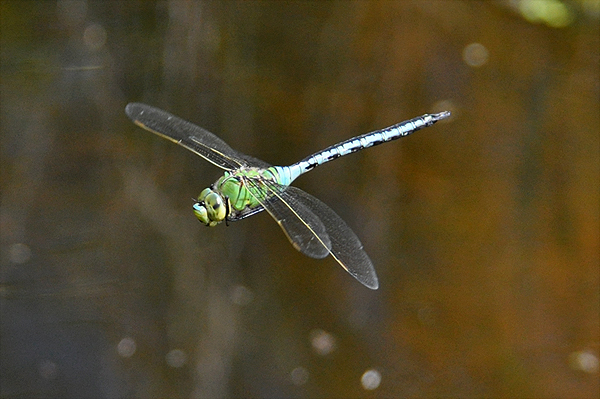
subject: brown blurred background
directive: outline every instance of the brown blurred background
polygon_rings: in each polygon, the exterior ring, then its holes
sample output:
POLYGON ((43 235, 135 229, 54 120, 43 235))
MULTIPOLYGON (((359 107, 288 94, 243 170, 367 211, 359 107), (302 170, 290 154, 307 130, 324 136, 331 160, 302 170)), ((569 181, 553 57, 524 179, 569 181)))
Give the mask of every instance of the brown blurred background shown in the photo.
POLYGON ((57 398, 394 397, 439 397, 590 398, 599 396, 600 152, 600 0, 317 2, 0 1, 1 151, 0 396, 57 398), (299 179, 295 184, 326 202, 355 230, 375 264, 381 282, 378 292, 364 288, 330 258, 318 261, 298 254, 266 212, 228 227, 204 228, 191 213, 192 198, 220 176, 220 170, 191 153, 134 126, 124 114, 125 105, 134 100, 160 107, 216 133, 234 148, 274 164, 287 165, 336 142, 429 112, 452 110, 453 118, 409 137, 332 162, 299 179))

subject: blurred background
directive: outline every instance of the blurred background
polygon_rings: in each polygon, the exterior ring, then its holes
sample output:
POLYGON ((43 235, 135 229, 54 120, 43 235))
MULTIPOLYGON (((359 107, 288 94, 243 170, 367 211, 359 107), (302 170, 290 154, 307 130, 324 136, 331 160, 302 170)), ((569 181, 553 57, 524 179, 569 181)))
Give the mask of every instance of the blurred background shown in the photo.
POLYGON ((400 397, 447 397, 590 398, 599 396, 600 208, 600 0, 576 0, 326 2, 74 1, 5 1, 0 2, 1 149, 0 396, 53 398, 400 397), (267 213, 225 226, 206 228, 191 214, 192 199, 221 175, 220 170, 197 156, 134 125, 124 114, 125 104, 135 101, 157 106, 212 131, 236 149, 274 164, 288 165, 334 143, 429 112, 452 111, 452 118, 406 138, 336 160, 300 178, 295 184, 328 204, 353 228, 373 260, 380 279, 380 290, 372 291, 359 284, 332 259, 314 260, 297 253, 267 213))

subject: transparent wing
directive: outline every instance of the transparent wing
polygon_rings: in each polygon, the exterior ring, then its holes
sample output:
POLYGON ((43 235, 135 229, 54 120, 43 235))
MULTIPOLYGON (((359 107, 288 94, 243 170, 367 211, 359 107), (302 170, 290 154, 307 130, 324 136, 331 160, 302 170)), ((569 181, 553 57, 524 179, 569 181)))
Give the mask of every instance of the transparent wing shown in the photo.
POLYGON ((158 135, 182 146, 202 157, 220 168, 227 170, 234 170, 244 166, 248 166, 265 168, 270 166, 269 164, 234 150, 220 138, 206 130, 160 109, 139 103, 131 103, 126 106, 125 112, 137 125, 158 135))
POLYGON ((295 187, 291 186, 283 193, 282 199, 288 203, 291 197, 296 201, 312 211, 321 221, 325 227, 331 243, 331 247, 330 252, 332 256, 343 268, 365 286, 372 289, 377 289, 379 285, 377 276, 372 262, 364 250, 362 244, 356 235, 350 228, 331 208, 321 201, 313 196, 295 187))
MULTIPOLYGON (((319 259, 327 257, 329 255, 332 244, 325 226, 318 216, 313 213, 309 207, 294 196, 287 193, 290 188, 272 183, 267 184, 263 181, 259 182, 252 180, 249 184, 254 184, 256 188, 262 188, 261 192, 266 193, 267 199, 263 194, 262 198, 257 198, 261 204, 261 207, 269 213, 280 226, 294 247, 302 253, 310 257, 319 259)), ((249 191, 256 192, 254 189, 249 191)))
POLYGON ((247 184, 264 186, 260 192, 268 192, 267 198, 257 198, 263 207, 278 223, 294 247, 305 255, 315 258, 324 258, 329 254, 349 273, 365 286, 372 289, 378 289, 378 279, 372 262, 364 250, 362 244, 356 235, 342 219, 329 207, 321 201, 304 191, 292 186, 287 187, 271 183, 249 180, 247 184))
POLYGON ((302 253, 310 257, 319 259, 327 257, 330 253, 331 243, 325 227, 319 218, 304 204, 296 199, 285 194, 286 186, 263 180, 251 178, 246 178, 243 183, 261 205, 253 208, 245 208, 240 211, 232 211, 227 220, 232 222, 241 220, 266 210, 276 221, 280 226, 293 246, 302 253))

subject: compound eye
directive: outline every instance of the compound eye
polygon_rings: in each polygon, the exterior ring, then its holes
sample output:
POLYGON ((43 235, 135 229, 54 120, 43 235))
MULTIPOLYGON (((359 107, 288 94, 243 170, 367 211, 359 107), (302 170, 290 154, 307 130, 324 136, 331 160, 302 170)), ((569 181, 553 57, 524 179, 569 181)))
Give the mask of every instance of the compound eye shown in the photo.
POLYGON ((193 211, 196 217, 204 224, 208 226, 210 223, 207 210, 206 207, 199 202, 196 202, 193 206, 193 211))
POLYGON ((225 219, 226 215, 226 208, 222 197, 218 194, 214 192, 210 192, 205 198, 204 201, 208 214, 209 219, 212 221, 219 222, 225 219))
POLYGON ((211 188, 205 188, 200 194, 198 197, 198 202, 203 202, 208 194, 212 193, 213 192, 211 188))

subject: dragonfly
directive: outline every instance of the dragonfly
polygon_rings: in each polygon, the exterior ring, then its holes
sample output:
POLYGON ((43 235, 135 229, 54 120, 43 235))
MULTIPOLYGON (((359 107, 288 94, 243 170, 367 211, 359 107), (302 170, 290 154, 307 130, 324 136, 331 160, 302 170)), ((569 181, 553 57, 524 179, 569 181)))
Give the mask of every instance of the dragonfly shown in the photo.
POLYGON ((142 103, 129 103, 124 111, 134 123, 147 130, 184 147, 225 171, 217 181, 202 191, 194 201, 193 211, 198 220, 207 226, 215 226, 222 222, 238 221, 266 210, 281 228, 293 246, 302 253, 312 258, 321 259, 330 255, 351 275, 366 287, 374 290, 379 288, 379 281, 373 264, 356 234, 330 207, 318 199, 291 184, 299 176, 325 163, 354 152, 403 137, 451 116, 448 111, 420 116, 383 129, 357 136, 326 148, 288 166, 273 166, 263 161, 235 150, 213 133, 160 109, 142 103))

